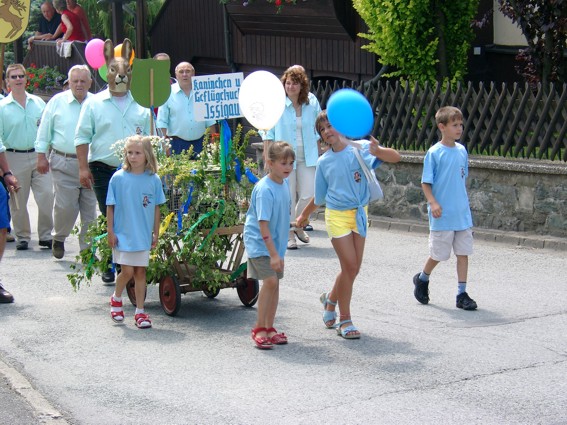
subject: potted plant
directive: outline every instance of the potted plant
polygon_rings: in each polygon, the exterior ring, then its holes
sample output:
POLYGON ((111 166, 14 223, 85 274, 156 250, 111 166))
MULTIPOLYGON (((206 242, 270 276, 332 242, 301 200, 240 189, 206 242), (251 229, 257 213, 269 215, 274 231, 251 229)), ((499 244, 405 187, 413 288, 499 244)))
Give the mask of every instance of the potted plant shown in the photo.
POLYGON ((46 66, 39 68, 33 63, 26 69, 27 79, 26 90, 27 92, 45 96, 41 96, 49 98, 56 92, 61 91, 64 82, 67 77, 56 69, 58 68, 53 68, 46 66))

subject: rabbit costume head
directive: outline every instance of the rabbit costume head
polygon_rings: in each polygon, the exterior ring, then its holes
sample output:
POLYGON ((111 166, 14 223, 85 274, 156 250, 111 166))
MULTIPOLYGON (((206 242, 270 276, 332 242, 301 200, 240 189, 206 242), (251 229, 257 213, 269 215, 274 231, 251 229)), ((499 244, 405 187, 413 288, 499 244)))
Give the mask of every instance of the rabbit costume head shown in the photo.
POLYGON ((132 72, 130 64, 130 59, 133 51, 131 41, 126 38, 122 44, 121 57, 114 57, 114 46, 112 41, 107 39, 104 44, 104 55, 107 67, 107 79, 109 90, 113 95, 121 95, 129 91, 130 87, 132 72))

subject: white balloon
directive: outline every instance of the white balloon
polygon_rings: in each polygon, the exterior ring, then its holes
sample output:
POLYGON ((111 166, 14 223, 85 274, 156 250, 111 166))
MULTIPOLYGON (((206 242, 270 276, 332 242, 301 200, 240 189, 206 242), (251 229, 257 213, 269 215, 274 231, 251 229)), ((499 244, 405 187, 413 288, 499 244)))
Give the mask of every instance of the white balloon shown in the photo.
POLYGON ((247 76, 242 83, 239 92, 239 104, 242 113, 250 123, 259 130, 268 130, 275 126, 283 113, 285 106, 286 95, 281 81, 273 74, 267 71, 255 71, 247 76))

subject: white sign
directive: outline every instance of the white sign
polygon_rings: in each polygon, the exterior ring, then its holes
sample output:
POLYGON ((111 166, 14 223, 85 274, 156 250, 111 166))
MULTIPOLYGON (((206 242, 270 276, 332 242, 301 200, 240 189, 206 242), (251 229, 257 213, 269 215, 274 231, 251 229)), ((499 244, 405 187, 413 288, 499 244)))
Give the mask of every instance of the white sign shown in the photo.
POLYGON ((228 74, 218 74, 192 77, 192 89, 194 92, 194 116, 197 121, 214 120, 218 120, 241 117, 243 116, 240 110, 238 99, 240 87, 244 78, 242 73, 232 73, 228 74))

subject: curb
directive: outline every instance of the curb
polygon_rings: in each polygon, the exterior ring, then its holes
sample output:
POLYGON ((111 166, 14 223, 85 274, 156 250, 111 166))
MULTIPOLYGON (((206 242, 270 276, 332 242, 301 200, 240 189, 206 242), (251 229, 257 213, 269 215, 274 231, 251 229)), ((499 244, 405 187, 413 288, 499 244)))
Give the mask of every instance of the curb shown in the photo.
POLYGON ((0 374, 6 378, 12 390, 20 396, 29 404, 34 415, 38 420, 38 424, 55 425, 71 425, 60 412, 53 407, 31 384, 26 377, 25 377, 14 368, 5 363, 4 361, 0 360, 0 374))

